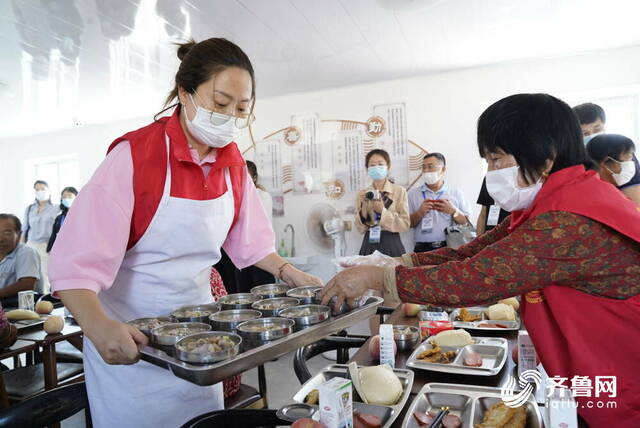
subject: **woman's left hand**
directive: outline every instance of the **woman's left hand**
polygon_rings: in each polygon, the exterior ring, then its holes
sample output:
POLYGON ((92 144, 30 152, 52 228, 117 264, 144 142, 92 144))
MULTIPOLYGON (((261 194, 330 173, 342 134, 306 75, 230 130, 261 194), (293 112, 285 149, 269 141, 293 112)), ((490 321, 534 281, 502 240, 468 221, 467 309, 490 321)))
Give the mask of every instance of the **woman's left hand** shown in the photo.
POLYGON ((283 269, 282 276, 282 280, 286 282, 290 286, 316 286, 323 287, 322 281, 317 277, 313 275, 308 274, 299 270, 292 265, 288 265, 283 269))
POLYGON ((346 299, 348 306, 355 307, 358 299, 365 294, 366 291, 370 289, 379 291, 383 289, 384 271, 383 267, 373 266, 357 266, 345 270, 337 274, 324 288, 321 293, 322 299, 322 304, 326 305, 333 296, 337 296, 337 300, 334 307, 340 307, 346 299))

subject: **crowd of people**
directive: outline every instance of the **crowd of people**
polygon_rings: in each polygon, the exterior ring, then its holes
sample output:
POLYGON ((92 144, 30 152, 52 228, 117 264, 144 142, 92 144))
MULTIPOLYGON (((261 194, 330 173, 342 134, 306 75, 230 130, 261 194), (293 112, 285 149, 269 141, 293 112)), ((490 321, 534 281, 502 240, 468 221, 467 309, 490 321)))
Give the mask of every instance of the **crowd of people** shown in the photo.
POLYGON ((55 242, 58 233, 63 225, 69 209, 78 193, 75 187, 65 187, 61 192, 59 205, 54 204, 51 199, 50 189, 48 183, 42 180, 37 180, 33 185, 35 199, 33 203, 28 205, 22 219, 12 214, 0 214, 0 299, 4 307, 17 307, 17 296, 19 292, 31 290, 40 295, 48 294, 50 290, 48 278, 48 256, 55 242))
MULTIPOLYGON (((446 235, 451 226, 470 224, 471 208, 462 191, 445 183, 446 159, 442 153, 434 152, 425 155, 423 161, 423 174, 417 185, 408 191, 388 180, 391 163, 389 155, 385 150, 375 149, 366 154, 365 163, 372 185, 358 193, 356 203, 357 210, 356 221, 357 229, 364 234, 359 255, 369 255, 376 251, 395 258, 406 253, 399 234, 413 228, 414 244, 413 252, 418 253, 428 252, 447 246, 446 235)), ((635 143, 629 138, 621 135, 605 133, 606 117, 604 110, 595 103, 586 103, 574 107, 573 111, 579 121, 591 169, 597 171, 601 179, 613 185, 640 207, 640 166, 635 155, 635 143)), ((477 236, 489 231, 505 220, 516 207, 517 200, 506 200, 498 205, 492 197, 484 178, 476 201, 481 207, 476 223, 477 236)), ((514 158, 503 159, 503 168, 518 167, 514 158)))
MULTIPOLYGON (((196 415, 224 407, 222 386, 200 387, 186 383, 161 368, 139 361, 139 349, 148 343, 147 337, 125 321, 153 314, 165 314, 182 305, 211 302, 223 292, 211 266, 226 259, 245 274, 231 273, 229 283, 278 279, 292 286, 323 285, 319 278, 300 271, 275 252, 275 234, 260 191, 256 188, 257 171, 245 162, 235 142, 254 119, 255 79, 252 63, 241 48, 225 39, 213 38, 197 43, 193 41, 178 46, 179 68, 164 107, 172 113, 113 141, 107 156, 80 194, 73 188, 63 189, 60 207, 52 204, 48 185, 41 180, 34 184, 35 202, 27 207, 23 220, 11 214, 0 214, 0 297, 13 297, 22 289, 48 293, 47 264, 52 288, 84 331, 83 361, 92 417, 96 427, 178 425, 196 415)), ((579 412, 591 424, 619 423, 639 409, 640 381, 637 376, 640 258, 640 170, 631 139, 605 133, 605 111, 591 103, 573 108, 547 94, 517 94, 495 102, 479 117, 477 131, 478 152, 488 166, 479 196, 478 238, 453 246, 448 242, 450 231, 471 226, 471 208, 462 192, 447 183, 447 161, 443 153, 429 153, 424 157, 422 179, 410 192, 390 180, 391 158, 383 149, 367 153, 365 162, 372 185, 357 194, 355 223, 364 238, 359 253, 365 257, 376 251, 396 258, 394 267, 362 266, 343 270, 323 288, 323 303, 334 297, 353 306, 367 291, 379 292, 388 300, 461 307, 492 302, 522 294, 522 316, 544 366, 552 376, 617 374, 623 400, 616 410, 597 413, 589 409, 579 412), (414 228, 414 253, 407 253, 398 234, 414 228)))

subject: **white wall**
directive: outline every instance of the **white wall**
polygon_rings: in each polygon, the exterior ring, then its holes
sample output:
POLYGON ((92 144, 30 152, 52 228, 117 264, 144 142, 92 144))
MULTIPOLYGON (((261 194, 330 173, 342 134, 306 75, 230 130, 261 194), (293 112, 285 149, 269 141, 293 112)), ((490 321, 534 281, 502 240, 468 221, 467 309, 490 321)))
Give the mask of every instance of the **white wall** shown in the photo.
MULTIPOLYGON (((489 104, 507 95, 522 92, 546 92, 576 100, 588 99, 590 94, 601 96, 611 93, 637 92, 640 81, 640 46, 572 57, 544 59, 536 61, 489 66, 405 79, 298 94, 259 100, 256 112, 258 119, 254 128, 254 135, 258 138, 289 124, 291 114, 319 113, 322 118, 366 119, 371 113, 372 105, 405 101, 407 108, 408 136, 430 151, 441 151, 448 159, 448 180, 452 185, 461 187, 468 199, 475 201, 483 173, 475 142, 475 127, 478 116, 489 104)), ((0 141, 0 211, 23 213, 23 166, 26 159, 37 157, 77 152, 82 165, 81 178, 85 181, 103 157, 108 144, 116 137, 147 122, 151 117, 109 124, 83 127, 53 134, 0 141)), ((275 228, 279 238, 287 222, 296 227, 296 246, 299 254, 314 253, 304 232, 304 222, 307 210, 314 202, 325 200, 321 195, 295 196, 288 194, 285 199, 285 218, 275 218, 275 228)), ((348 240, 350 253, 357 252, 362 238, 351 232, 348 240)), ((269 84, 258 77, 258 89, 269 84)), ((241 145, 248 148, 248 142, 244 141, 241 145)), ((412 246, 408 239, 407 250, 412 246)))

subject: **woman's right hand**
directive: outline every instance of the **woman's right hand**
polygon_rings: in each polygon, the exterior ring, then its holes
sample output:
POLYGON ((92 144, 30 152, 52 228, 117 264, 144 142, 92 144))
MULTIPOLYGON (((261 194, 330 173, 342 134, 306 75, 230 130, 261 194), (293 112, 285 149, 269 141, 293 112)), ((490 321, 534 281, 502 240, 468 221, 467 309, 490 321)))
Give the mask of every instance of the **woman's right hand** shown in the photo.
POLYGON ((140 351, 142 347, 148 344, 148 339, 140 330, 121 322, 106 318, 106 319, 92 324, 89 329, 84 329, 86 335, 92 342, 104 361, 108 364, 120 364, 127 365, 136 363, 140 358, 140 351))

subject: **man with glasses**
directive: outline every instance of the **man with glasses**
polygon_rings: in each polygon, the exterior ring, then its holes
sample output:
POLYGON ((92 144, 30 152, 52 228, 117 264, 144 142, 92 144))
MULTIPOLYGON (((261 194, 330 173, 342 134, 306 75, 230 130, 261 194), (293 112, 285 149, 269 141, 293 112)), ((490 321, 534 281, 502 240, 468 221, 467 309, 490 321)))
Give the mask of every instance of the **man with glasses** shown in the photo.
POLYGON ((0 214, 0 298, 4 307, 17 307, 17 294, 21 291, 34 290, 41 277, 41 266, 39 256, 35 250, 20 242, 21 230, 21 222, 16 216, 9 214, 0 214))
POLYGON ((444 177, 446 170, 446 158, 440 153, 428 153, 423 160, 423 181, 421 186, 412 189, 408 192, 411 226, 414 230, 415 245, 414 252, 425 252, 434 250, 446 245, 445 229, 454 224, 466 224, 471 213, 470 207, 460 190, 449 186, 445 182, 444 177))

